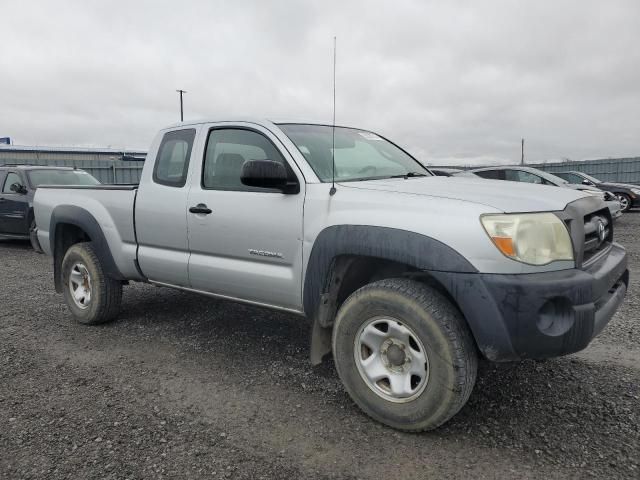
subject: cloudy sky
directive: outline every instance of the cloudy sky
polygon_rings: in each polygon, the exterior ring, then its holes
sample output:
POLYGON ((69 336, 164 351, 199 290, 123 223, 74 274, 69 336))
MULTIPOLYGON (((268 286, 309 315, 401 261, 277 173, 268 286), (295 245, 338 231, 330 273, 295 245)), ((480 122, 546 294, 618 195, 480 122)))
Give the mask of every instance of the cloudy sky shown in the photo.
POLYGON ((519 161, 521 136, 526 138, 525 153, 528 161, 629 156, 640 156, 640 2, 635 0, 587 1, 360 1, 186 1, 0 1, 0 136, 11 136, 15 144, 109 146, 146 149, 156 130, 179 119, 177 88, 185 89, 185 119, 238 115, 329 122, 331 118, 332 38, 338 36, 337 123, 371 129, 399 142, 425 162, 433 164, 464 164, 519 161))

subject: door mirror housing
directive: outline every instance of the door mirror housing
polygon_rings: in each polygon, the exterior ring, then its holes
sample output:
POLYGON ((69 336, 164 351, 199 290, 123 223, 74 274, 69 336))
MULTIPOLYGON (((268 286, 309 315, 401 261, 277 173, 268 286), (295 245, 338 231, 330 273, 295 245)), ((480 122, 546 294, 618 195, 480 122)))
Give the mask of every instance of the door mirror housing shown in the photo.
POLYGON ((593 183, 587 179, 583 179, 582 184, 584 185, 593 186, 593 183))
POLYGON ((284 193, 289 194, 299 193, 299 183, 290 181, 285 167, 279 162, 268 160, 252 160, 244 163, 241 174, 241 180, 242 184, 252 187, 276 189, 280 190, 284 193))
POLYGON ((26 194, 27 190, 24 186, 17 182, 14 183, 10 185, 10 190, 15 193, 20 194, 26 194))

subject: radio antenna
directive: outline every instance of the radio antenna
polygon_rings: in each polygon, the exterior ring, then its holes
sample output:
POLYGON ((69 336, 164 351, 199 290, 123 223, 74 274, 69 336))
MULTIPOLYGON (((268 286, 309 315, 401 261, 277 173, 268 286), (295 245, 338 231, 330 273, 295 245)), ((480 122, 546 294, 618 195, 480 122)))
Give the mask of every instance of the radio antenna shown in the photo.
POLYGON ((336 193, 335 180, 335 133, 336 101, 336 38, 334 35, 333 56, 333 110, 332 133, 332 186, 329 193, 332 197, 336 193))

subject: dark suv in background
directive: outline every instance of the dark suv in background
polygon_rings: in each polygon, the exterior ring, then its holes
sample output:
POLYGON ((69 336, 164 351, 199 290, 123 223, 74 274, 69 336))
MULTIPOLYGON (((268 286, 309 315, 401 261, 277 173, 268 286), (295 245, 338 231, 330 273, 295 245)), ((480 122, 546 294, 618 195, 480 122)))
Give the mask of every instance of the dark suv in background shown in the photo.
POLYGON ((101 183, 95 177, 82 170, 64 167, 29 166, 21 165, 6 165, 0 167, 0 239, 29 239, 36 250, 40 250, 37 241, 33 211, 33 199, 35 191, 40 185, 93 185, 101 183))
POLYGON ((640 186, 628 184, 604 182, 590 175, 576 171, 569 171, 565 172, 554 172, 554 175, 558 176, 572 184, 578 184, 592 186, 604 191, 609 191, 613 193, 620 203, 623 211, 627 211, 631 208, 640 206, 640 186))

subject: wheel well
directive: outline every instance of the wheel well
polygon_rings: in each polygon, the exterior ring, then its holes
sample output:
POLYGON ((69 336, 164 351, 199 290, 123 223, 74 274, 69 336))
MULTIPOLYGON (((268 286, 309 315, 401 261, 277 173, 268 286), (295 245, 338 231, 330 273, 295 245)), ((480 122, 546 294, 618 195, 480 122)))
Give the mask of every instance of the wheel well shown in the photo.
POLYGON ((336 278, 340 285, 336 295, 336 310, 353 292, 366 285, 375 281, 393 277, 405 276, 415 272, 415 268, 403 263, 380 258, 361 256, 354 257, 341 257, 335 262, 348 262, 349 266, 344 273, 342 278, 336 278))
POLYGON ((426 272, 406 263, 376 257, 364 256, 345 255, 334 258, 326 278, 318 309, 314 313, 311 352, 311 360, 313 364, 321 363, 322 357, 331 352, 331 343, 330 339, 335 316, 339 308, 350 295, 361 287, 376 281, 389 278, 406 277, 427 285, 437 290, 447 298, 455 308, 459 308, 453 298, 440 282, 426 272))
POLYGON ((91 241, 90 236, 81 228, 75 225, 67 223, 58 223, 55 229, 55 240, 53 256, 54 256, 54 272, 55 288, 58 293, 62 293, 62 274, 61 269, 63 258, 70 247, 78 243, 91 241))
POLYGON ((410 265, 399 262, 378 258, 357 256, 359 257, 349 257, 339 260, 340 262, 349 261, 349 266, 344 273, 340 283, 336 298, 336 311, 353 292, 370 283, 383 279, 399 277, 407 277, 431 287, 437 290, 448 298, 455 307, 456 302, 443 285, 439 282, 427 272, 418 269, 410 265))

